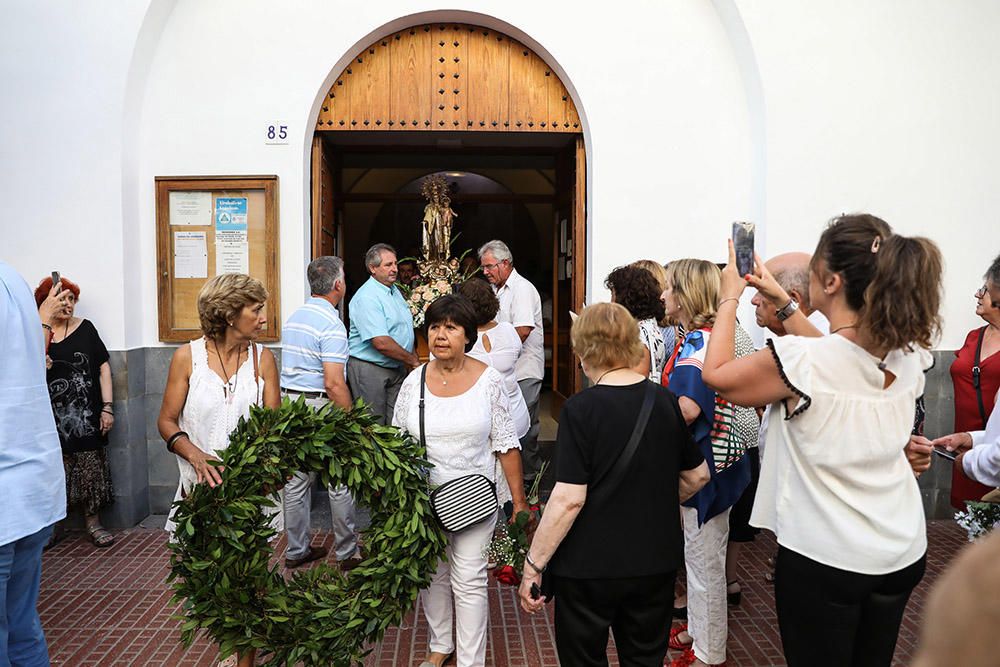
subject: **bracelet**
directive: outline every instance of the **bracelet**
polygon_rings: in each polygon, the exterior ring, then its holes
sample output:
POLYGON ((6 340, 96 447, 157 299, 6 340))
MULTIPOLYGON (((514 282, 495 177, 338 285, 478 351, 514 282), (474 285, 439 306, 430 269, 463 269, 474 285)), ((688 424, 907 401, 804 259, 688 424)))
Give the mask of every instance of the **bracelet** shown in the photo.
POLYGON ((106 407, 108 406, 112 406, 113 404, 113 402, 109 401, 107 402, 103 402, 102 405, 106 407))
POLYGON ((799 308, 798 304, 795 300, 790 298, 787 304, 786 304, 780 308, 776 309, 776 316, 778 320, 783 322, 793 315, 799 308))
POLYGON ((102 409, 101 412, 104 413, 114 416, 114 412, 112 410, 106 409, 102 409))
POLYGON ((174 443, 182 437, 189 437, 187 433, 183 431, 178 431, 169 437, 166 441, 166 447, 169 452, 174 453, 174 443))
POLYGON ((740 299, 737 297, 729 297, 723 299, 718 303, 717 308, 718 309, 722 307, 722 305, 729 301, 734 301, 739 302, 740 299))
POLYGON ((525 554, 525 562, 529 565, 534 569, 536 573, 540 575, 544 573, 547 568, 547 565, 541 568, 532 561, 529 554, 525 554))

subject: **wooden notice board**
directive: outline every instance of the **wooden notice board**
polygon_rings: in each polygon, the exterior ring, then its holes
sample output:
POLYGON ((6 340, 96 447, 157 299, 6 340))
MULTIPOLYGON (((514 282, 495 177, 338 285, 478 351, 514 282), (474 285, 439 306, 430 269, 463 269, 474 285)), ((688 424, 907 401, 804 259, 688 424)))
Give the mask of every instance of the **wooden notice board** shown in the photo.
POLYGON ((246 273, 262 282, 270 295, 265 307, 267 325, 259 340, 263 342, 274 342, 280 339, 277 206, 278 176, 199 176, 195 177, 156 177, 156 201, 159 340, 166 342, 186 342, 202 336, 197 307, 198 294, 207 280, 221 273, 246 273))

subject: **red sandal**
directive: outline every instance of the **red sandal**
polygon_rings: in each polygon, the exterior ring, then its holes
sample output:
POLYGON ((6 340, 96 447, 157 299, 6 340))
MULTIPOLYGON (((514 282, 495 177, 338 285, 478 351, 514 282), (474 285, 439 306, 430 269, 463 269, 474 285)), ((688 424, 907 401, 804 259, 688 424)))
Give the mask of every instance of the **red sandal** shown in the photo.
POLYGON ((694 640, 687 642, 681 642, 678 638, 679 634, 688 630, 688 623, 684 623, 676 626, 671 629, 669 634, 668 645, 669 649, 685 651, 690 650, 694 640))
MULTIPOLYGON (((670 667, 691 667, 697 659, 692 648, 688 648, 677 658, 676 658, 670 663, 670 667)), ((710 665, 708 667, 726 667, 726 662, 710 665)))

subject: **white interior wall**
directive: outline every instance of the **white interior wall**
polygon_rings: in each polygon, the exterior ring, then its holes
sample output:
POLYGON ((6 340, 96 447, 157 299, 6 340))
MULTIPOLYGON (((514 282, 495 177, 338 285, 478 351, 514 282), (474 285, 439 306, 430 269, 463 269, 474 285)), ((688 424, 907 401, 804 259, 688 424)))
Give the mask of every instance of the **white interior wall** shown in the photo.
POLYGON ((55 267, 81 282, 86 292, 79 311, 97 322, 110 348, 157 345, 153 177, 160 175, 277 174, 280 179, 282 317, 286 317, 304 295, 304 267, 308 252, 308 148, 313 123, 325 90, 353 52, 384 32, 425 20, 473 21, 508 30, 547 57, 573 92, 586 120, 589 159, 590 299, 604 299, 603 278, 612 267, 641 255, 662 259, 692 255, 721 260, 729 220, 763 215, 768 253, 811 248, 826 218, 842 211, 871 210, 905 233, 925 233, 940 243, 948 261, 945 347, 955 347, 973 324, 970 294, 997 247, 991 241, 1000 190, 995 178, 1000 132, 992 118, 998 99, 1000 6, 990 0, 808 3, 767 0, 631 0, 611 10, 567 12, 565 6, 515 0, 500 6, 480 0, 463 1, 463 10, 487 16, 435 11, 433 3, 392 0, 359 5, 313 0, 283 4, 231 0, 75 3, 67 2, 7 6, 0 34, 0 79, 8 99, 0 109, 3 137, 2 240, 0 255, 33 281, 55 267), (289 121, 292 133, 288 146, 264 146, 262 128, 276 118, 289 121))

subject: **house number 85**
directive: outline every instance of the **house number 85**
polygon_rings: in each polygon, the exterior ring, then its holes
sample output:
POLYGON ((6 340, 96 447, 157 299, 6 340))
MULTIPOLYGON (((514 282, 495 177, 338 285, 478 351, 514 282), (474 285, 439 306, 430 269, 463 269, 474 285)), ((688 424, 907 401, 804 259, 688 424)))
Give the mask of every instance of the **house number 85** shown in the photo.
POLYGON ((267 122, 265 134, 265 143, 274 145, 277 144, 288 144, 289 140, 289 126, 286 121, 280 120, 267 122))

